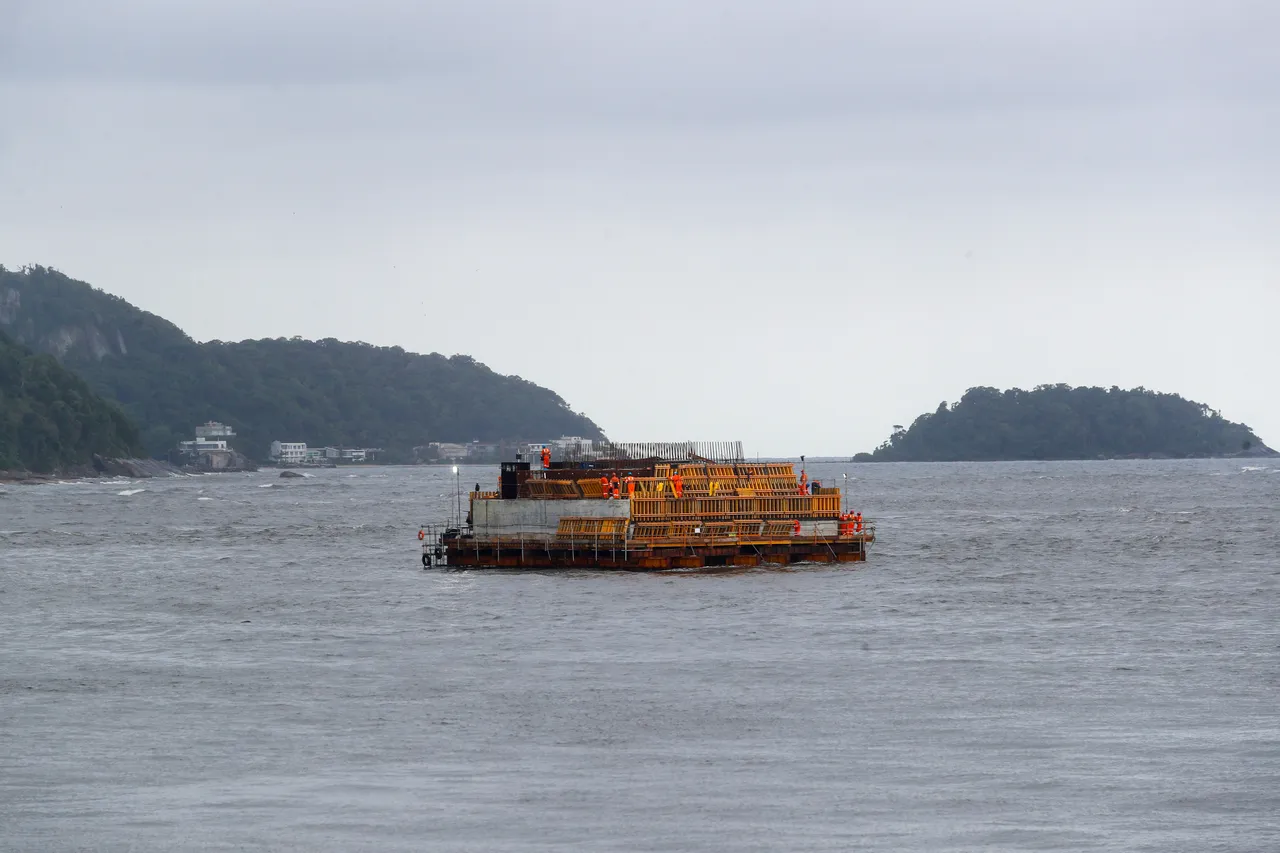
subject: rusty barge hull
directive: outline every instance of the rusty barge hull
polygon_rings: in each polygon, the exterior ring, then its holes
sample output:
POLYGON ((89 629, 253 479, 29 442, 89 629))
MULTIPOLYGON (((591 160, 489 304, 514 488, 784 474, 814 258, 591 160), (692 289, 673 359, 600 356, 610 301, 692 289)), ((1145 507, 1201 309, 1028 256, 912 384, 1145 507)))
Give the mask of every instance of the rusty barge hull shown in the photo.
POLYGON ((654 571, 719 567, 749 567, 806 563, 856 563, 865 561, 870 536, 846 540, 806 539, 756 543, 684 544, 565 542, 499 542, 461 539, 443 542, 448 566, 464 568, 492 568, 583 569, 635 571, 654 571))

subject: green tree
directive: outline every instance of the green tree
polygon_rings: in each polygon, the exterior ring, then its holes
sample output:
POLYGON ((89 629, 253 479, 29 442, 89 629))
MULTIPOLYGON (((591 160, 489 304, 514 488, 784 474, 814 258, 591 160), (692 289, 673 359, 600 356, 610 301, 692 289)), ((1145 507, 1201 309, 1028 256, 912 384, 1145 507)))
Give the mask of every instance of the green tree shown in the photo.
POLYGON ((94 394, 83 380, 64 368, 53 357, 35 354, 0 331, 0 469, 25 469, 38 472, 51 472, 64 466, 89 464, 95 454, 105 456, 134 456, 142 452, 138 428, 113 404, 94 394))

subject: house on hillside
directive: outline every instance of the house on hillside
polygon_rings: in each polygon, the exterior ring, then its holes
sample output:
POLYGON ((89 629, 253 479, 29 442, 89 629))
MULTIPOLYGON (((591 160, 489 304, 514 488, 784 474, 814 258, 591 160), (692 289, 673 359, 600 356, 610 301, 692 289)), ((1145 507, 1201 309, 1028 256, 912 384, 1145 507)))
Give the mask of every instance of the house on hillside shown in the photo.
POLYGON ((202 471, 225 471, 256 470, 256 466, 245 457, 230 447, 228 439, 236 437, 234 430, 227 425, 212 421, 202 425, 195 427, 195 440, 179 441, 175 454, 171 454, 171 460, 180 466, 202 471))
POLYGON ((228 439, 236 436, 234 430, 229 426, 218 422, 210 421, 205 424, 195 427, 195 435, 197 439, 228 439))

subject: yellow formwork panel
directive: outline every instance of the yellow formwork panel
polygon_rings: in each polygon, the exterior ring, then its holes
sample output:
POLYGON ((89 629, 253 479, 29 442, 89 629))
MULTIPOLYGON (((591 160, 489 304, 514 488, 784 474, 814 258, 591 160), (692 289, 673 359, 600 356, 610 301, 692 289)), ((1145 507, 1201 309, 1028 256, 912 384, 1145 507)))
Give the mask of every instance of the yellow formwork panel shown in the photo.
POLYGON ((633 538, 638 539, 656 539, 669 538, 671 534, 671 528, 672 526, 670 522, 636 522, 633 534, 633 538))
POLYGON ((705 497, 689 496, 679 499, 658 495, 636 495, 631 502, 631 516, 635 520, 684 519, 725 520, 741 518, 836 518, 840 511, 840 495, 791 495, 786 496, 756 497, 731 496, 727 497, 705 497))
POLYGON ((616 540, 624 538, 629 526, 628 519, 618 518, 564 517, 559 520, 556 535, 557 539, 583 539, 616 540))
POLYGON ((603 485, 598 479, 580 479, 575 482, 581 491, 583 496, 587 498, 604 498, 603 485))
POLYGON ((531 498, 573 498, 580 497, 582 493, 575 481, 563 480, 528 480, 523 485, 526 495, 531 498))

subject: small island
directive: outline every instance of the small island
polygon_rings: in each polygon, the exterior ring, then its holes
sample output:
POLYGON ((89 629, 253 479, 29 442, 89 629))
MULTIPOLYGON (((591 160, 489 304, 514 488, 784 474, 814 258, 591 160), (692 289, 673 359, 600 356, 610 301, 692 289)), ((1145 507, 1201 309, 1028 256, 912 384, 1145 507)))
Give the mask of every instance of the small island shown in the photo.
POLYGON ((1131 389, 1040 385, 1032 391, 978 387, 969 389, 959 401, 949 406, 944 400, 934 412, 921 415, 908 428, 896 426, 892 435, 873 452, 856 454, 855 462, 904 461, 986 461, 1163 458, 1255 457, 1280 455, 1265 445, 1246 425, 1230 422, 1208 406, 1171 394, 1155 392, 1142 388, 1131 389))

